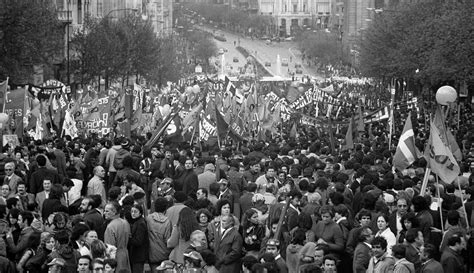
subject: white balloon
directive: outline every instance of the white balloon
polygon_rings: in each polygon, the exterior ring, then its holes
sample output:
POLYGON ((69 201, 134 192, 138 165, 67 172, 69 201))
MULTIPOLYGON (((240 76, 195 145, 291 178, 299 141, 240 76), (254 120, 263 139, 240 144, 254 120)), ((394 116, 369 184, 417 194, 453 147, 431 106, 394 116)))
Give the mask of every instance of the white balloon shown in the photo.
POLYGON ((162 113, 161 113, 164 117, 170 114, 170 106, 169 104, 165 104, 161 110, 162 110, 162 113))
POLYGON ((9 119, 9 115, 5 113, 0 113, 0 123, 5 124, 7 123, 9 119))
POLYGON ((191 86, 187 86, 185 89, 185 94, 188 94, 193 92, 193 87, 191 86))
POLYGON ((198 94, 201 90, 199 86, 199 84, 198 86, 197 84, 193 86, 193 92, 194 94, 198 94))
POLYGON ((448 105, 451 103, 455 102, 457 98, 457 93, 455 89, 452 87, 447 85, 439 88, 436 93, 436 100, 439 104, 444 105, 448 105))

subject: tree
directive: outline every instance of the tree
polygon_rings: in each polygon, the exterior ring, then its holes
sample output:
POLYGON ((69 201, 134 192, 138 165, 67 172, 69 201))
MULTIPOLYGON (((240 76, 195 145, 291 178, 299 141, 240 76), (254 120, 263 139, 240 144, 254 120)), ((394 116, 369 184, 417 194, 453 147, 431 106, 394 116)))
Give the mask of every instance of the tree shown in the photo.
POLYGON ((474 50, 472 46, 474 42, 474 35, 474 6, 468 1, 434 1, 429 4, 423 3, 399 6, 396 10, 388 10, 376 15, 373 22, 363 37, 361 49, 361 71, 365 76, 381 78, 404 78, 420 80, 423 84, 434 85, 444 81, 473 80, 474 50))
POLYGON ((64 37, 64 29, 59 20, 54 7, 50 1, 32 0, 0 0, 0 78, 10 77, 12 82, 21 84, 31 82, 31 78, 33 73, 33 65, 45 65, 46 71, 52 70, 53 64, 61 63, 64 59, 64 37))

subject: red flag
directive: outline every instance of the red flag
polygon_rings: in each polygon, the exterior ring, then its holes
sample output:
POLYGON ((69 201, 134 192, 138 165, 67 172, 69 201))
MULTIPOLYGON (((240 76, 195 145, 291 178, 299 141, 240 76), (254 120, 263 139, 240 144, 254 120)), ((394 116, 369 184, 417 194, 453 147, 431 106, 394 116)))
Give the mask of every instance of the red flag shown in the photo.
POLYGON ((353 128, 354 118, 352 117, 349 123, 349 127, 348 127, 344 143, 341 148, 341 151, 352 149, 354 148, 353 131, 354 131, 353 128))

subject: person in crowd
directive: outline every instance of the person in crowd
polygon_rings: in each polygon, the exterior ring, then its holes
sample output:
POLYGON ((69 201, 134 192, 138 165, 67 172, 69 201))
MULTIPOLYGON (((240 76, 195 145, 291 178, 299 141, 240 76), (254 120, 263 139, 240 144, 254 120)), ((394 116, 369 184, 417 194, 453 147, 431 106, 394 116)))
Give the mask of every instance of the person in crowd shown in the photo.
POLYGON ((92 260, 90 256, 86 255, 79 257, 78 262, 77 272, 82 273, 91 273, 92 265, 92 260))
POLYGON ((395 264, 394 258, 387 253, 387 242, 385 238, 380 236, 374 238, 371 243, 372 249, 372 256, 369 262, 367 272, 380 273, 385 273, 392 272, 394 267, 394 262, 395 264))
POLYGON ((170 252, 169 248, 167 246, 167 242, 171 235, 172 229, 172 225, 170 221, 165 214, 168 204, 168 200, 163 197, 160 197, 155 200, 154 204, 154 212, 148 215, 146 219, 148 229, 149 247, 148 254, 149 252, 149 261, 150 267, 153 273, 155 273, 157 268, 163 261, 168 259, 170 252))
POLYGON ((209 224, 212 219, 213 218, 211 213, 206 209, 204 208, 200 208, 196 213, 196 218, 200 227, 200 230, 204 232, 206 235, 206 237, 208 237, 209 229, 209 224))
POLYGON ((117 247, 117 254, 116 254, 118 263, 117 268, 118 272, 123 269, 130 270, 129 254, 127 248, 130 237, 130 226, 126 220, 120 218, 120 205, 116 202, 111 201, 105 206, 104 213, 104 217, 106 221, 110 221, 107 226, 104 236, 104 243, 112 245, 117 247))
POLYGON ((322 268, 324 273, 337 273, 336 265, 338 260, 337 259, 336 257, 330 254, 325 256, 324 255, 322 268))
POLYGON ((78 260, 81 255, 78 251, 72 248, 69 243, 69 234, 65 231, 61 231, 54 234, 53 238, 55 239, 56 243, 56 248, 49 254, 49 258, 55 259, 63 259, 65 262, 63 269, 66 272, 75 272, 77 269, 77 264, 78 260))
POLYGON ((395 260, 395 262, 393 270, 394 273, 415 273, 415 267, 413 263, 409 261, 405 258, 406 248, 406 246, 401 244, 397 244, 392 247, 392 253, 395 260))
POLYGON ((396 244, 396 240, 395 236, 388 226, 388 221, 389 217, 387 215, 383 214, 377 217, 377 226, 378 230, 376 234, 374 235, 377 237, 384 237, 387 242, 387 252, 390 256, 391 254, 391 247, 396 244))
POLYGON ((35 252, 35 255, 28 259, 23 267, 26 272, 37 273, 44 271, 46 262, 48 258, 51 253, 57 246, 56 241, 51 233, 47 232, 42 232, 40 239, 40 244, 35 252))
POLYGON ((405 239, 406 250, 405 257, 408 261, 414 264, 417 269, 419 268, 420 262, 420 257, 419 255, 421 247, 424 245, 424 238, 422 233, 419 229, 415 228, 412 228, 407 231, 405 239))
POLYGON ((43 190, 37 193, 35 199, 35 203, 36 201, 38 211, 41 213, 43 208, 43 204, 46 199, 48 199, 51 191, 52 185, 52 183, 50 179, 44 179, 44 181, 42 183, 42 188, 43 190))
POLYGON ((318 239, 316 243, 319 244, 325 244, 329 246, 329 253, 334 253, 332 254, 338 255, 342 253, 344 249, 344 240, 342 231, 338 224, 333 221, 334 213, 334 209, 330 206, 326 205, 326 206, 321 207, 319 214, 321 215, 321 221, 315 224, 312 229, 318 239))
POLYGON ((99 231, 100 227, 104 224, 104 220, 99 210, 98 211, 99 204, 98 204, 90 197, 86 197, 82 199, 80 207, 80 212, 83 213, 83 219, 84 221, 92 230, 99 231))
POLYGON ((266 243, 264 255, 267 254, 271 254, 272 260, 272 262, 275 262, 278 268, 279 272, 288 273, 288 266, 287 266, 285 261, 280 254, 280 242, 275 239, 271 239, 266 242, 266 243))
POLYGON ((399 233, 397 240, 398 243, 404 243, 407 231, 408 230, 412 228, 419 228, 418 218, 417 218, 415 213, 413 212, 408 212, 408 213, 403 216, 402 215, 401 221, 402 229, 399 233))
POLYGON ((299 266, 299 252, 304 245, 305 243, 305 231, 303 228, 299 228, 292 234, 292 239, 286 250, 286 260, 288 268, 288 272, 291 273, 296 273, 299 266))
POLYGON ((221 179, 217 182, 220 186, 220 190, 218 198, 220 200, 226 199, 230 201, 231 207, 234 205, 234 196, 232 192, 229 187, 229 182, 225 178, 221 179))
POLYGON ((370 257, 371 247, 371 242, 374 238, 372 230, 368 226, 364 226, 360 232, 359 237, 359 242, 354 252, 353 265, 353 273, 363 273, 367 271, 369 263, 371 256, 370 257))
POLYGON ((193 210, 188 207, 184 207, 179 213, 179 217, 176 225, 173 225, 171 234, 167 241, 167 247, 172 250, 169 256, 170 260, 179 264, 184 264, 184 251, 189 248, 190 244, 190 237, 193 231, 199 230, 199 225, 195 217, 193 210))
POLYGON ((420 273, 444 273, 444 271, 443 267, 440 262, 435 259, 435 257, 437 250, 435 246, 430 244, 426 244, 420 248, 420 256, 421 266, 420 273))
POLYGON ((33 213, 26 211, 23 212, 21 212, 18 218, 18 224, 21 229, 20 236, 17 243, 14 242, 12 233, 8 232, 6 235, 6 239, 9 251, 13 255, 15 255, 15 261, 18 262, 24 253, 27 249, 32 247, 32 241, 33 243, 32 237, 37 236, 39 231, 35 230, 31 225, 34 219, 33 213))
POLYGON ((104 259, 104 273, 115 273, 116 271, 117 265, 117 261, 113 259, 104 259))
POLYGON ((59 185, 51 185, 51 190, 47 199, 45 199, 42 206, 41 213, 43 219, 48 219, 48 217, 52 214, 56 212, 63 212, 67 213, 68 212, 68 208, 61 203, 61 199, 63 194, 63 190, 61 186, 59 185))
POLYGON ((396 237, 397 238, 399 238, 400 234, 400 233, 403 229, 401 220, 403 216, 407 214, 409 210, 409 205, 410 207, 409 201, 405 198, 402 197, 397 199, 396 203, 397 207, 397 209, 390 214, 389 219, 389 227, 392 232, 396 237))
POLYGON ((241 266, 240 260, 242 255, 242 246, 243 242, 242 237, 237 230, 234 216, 232 214, 228 215, 221 216, 220 226, 218 232, 218 236, 216 236, 214 244, 214 252, 216 256, 217 260, 216 267, 220 272, 224 272, 229 273, 233 272, 237 273, 240 272, 241 266))
POLYGON ((3 183, 4 185, 7 184, 11 190, 14 195, 17 193, 17 187, 18 183, 23 182, 23 179, 19 176, 14 173, 15 169, 15 162, 12 161, 5 164, 4 171, 5 169, 5 175, 3 183))
POLYGON ((129 256, 132 272, 143 272, 145 263, 148 259, 149 241, 147 224, 145 219, 143 216, 143 206, 136 204, 131 208, 131 236, 128 242, 128 248, 129 256))
POLYGON ((93 168, 93 176, 89 181, 87 185, 87 196, 94 195, 99 195, 101 196, 104 203, 107 199, 106 198, 106 192, 104 183, 104 179, 106 174, 105 169, 101 166, 97 166, 93 168))
POLYGON ((430 237, 431 227, 433 227, 434 221, 433 223, 433 218, 430 212, 429 211, 429 204, 426 198, 422 197, 424 196, 415 196, 412 200, 412 202, 414 209, 415 214, 416 212, 416 217, 418 221, 419 227, 423 234, 425 242, 429 242, 430 237))
POLYGON ((198 182, 199 188, 203 188, 209 191, 209 185, 215 182, 216 180, 215 168, 214 164, 209 163, 204 166, 204 172, 198 175, 198 182))
POLYGON ((179 217, 180 211, 186 207, 187 207, 184 203, 187 199, 187 197, 185 193, 181 191, 177 191, 173 196, 175 201, 173 205, 166 210, 166 215, 170 221, 173 226, 177 225, 177 224, 179 217))
POLYGON ((461 254, 462 250, 466 249, 466 240, 462 234, 454 234, 448 239, 447 246, 442 253, 440 261, 442 265, 444 272, 466 272, 465 264, 464 263, 464 259, 461 254))
POLYGON ((246 255, 253 255, 257 257, 261 245, 261 241, 265 235, 265 229, 264 225, 260 224, 258 220, 258 212, 254 209, 250 209, 246 211, 243 217, 242 222, 240 229, 240 233, 243 238, 243 250, 246 255))
POLYGON ((238 219, 234 216, 231 213, 231 202, 227 199, 226 199, 219 200, 216 210, 220 214, 214 218, 209 224, 208 231, 208 238, 210 245, 211 248, 214 248, 214 241, 218 236, 219 230, 221 226, 221 219, 225 216, 232 215, 234 218, 233 224, 234 223, 236 228, 238 229, 239 225, 240 225, 238 219))
POLYGON ((60 184, 60 178, 57 172, 51 170, 46 168, 47 159, 46 156, 40 154, 36 157, 36 161, 38 164, 38 170, 32 173, 30 179, 30 192, 36 195, 44 190, 44 181, 48 181, 52 184, 60 184))

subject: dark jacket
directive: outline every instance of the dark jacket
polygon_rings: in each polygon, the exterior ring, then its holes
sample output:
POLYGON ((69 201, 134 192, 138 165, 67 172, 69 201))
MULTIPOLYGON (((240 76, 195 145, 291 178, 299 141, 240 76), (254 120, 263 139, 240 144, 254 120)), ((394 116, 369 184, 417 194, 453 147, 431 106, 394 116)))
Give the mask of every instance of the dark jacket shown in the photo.
POLYGON ((17 244, 15 244, 12 237, 7 237, 8 248, 10 253, 15 254, 15 261, 19 261, 23 254, 25 250, 32 247, 32 245, 33 239, 32 241, 33 236, 37 235, 39 233, 30 227, 25 227, 21 232, 20 237, 17 244))
POLYGON ((52 184, 60 184, 61 182, 60 178, 57 172, 50 170, 45 167, 40 167, 38 170, 33 173, 32 174, 30 178, 30 192, 35 195, 39 192, 43 191, 43 180, 48 179, 50 179, 52 184))
POLYGON ((187 195, 193 194, 195 195, 198 188, 199 183, 198 181, 198 177, 194 171, 195 170, 186 170, 181 178, 183 183, 183 192, 187 195))
POLYGON ((356 273, 365 273, 367 270, 371 256, 370 253, 371 249, 368 245, 362 242, 360 242, 355 249, 354 253, 353 266, 353 272, 356 273))
POLYGON ((61 272, 69 273, 73 273, 77 272, 77 264, 78 260, 81 255, 78 251, 73 249, 71 246, 67 245, 60 245, 57 250, 52 252, 49 256, 50 259, 59 258, 60 258, 64 259, 66 263, 61 272))
POLYGON ((104 222, 104 219, 101 214, 97 209, 91 209, 84 214, 84 222, 88 225, 91 230, 95 230, 96 232, 100 232, 99 231, 102 226, 104 222))
POLYGON ((232 273, 239 273, 241 268, 240 260, 242 255, 242 245, 243 243, 242 238, 235 227, 234 227, 223 236, 220 235, 215 237, 214 250, 217 260, 216 266, 219 270, 219 272, 232 273))
POLYGON ((141 217, 131 223, 131 236, 128 242, 129 256, 130 264, 147 262, 148 258, 148 254, 149 246, 147 223, 143 217, 141 217))
POLYGON ((427 263, 422 264, 421 271, 420 269, 420 273, 444 273, 443 267, 442 266, 439 262, 434 259, 431 259, 426 262, 427 263))
POLYGON ((447 247, 443 252, 441 256, 441 260, 440 261, 444 270, 444 272, 451 273, 451 272, 456 273, 462 273, 466 272, 465 270, 463 258, 462 256, 451 249, 451 248, 447 247))
POLYGON ((43 219, 47 220, 49 216, 55 212, 63 212, 68 213, 68 208, 62 204, 60 200, 48 198, 44 202, 42 207, 41 214, 43 219))

